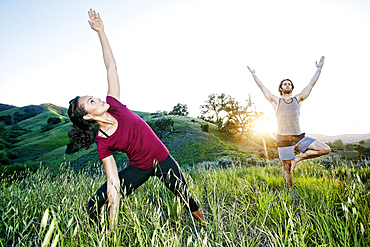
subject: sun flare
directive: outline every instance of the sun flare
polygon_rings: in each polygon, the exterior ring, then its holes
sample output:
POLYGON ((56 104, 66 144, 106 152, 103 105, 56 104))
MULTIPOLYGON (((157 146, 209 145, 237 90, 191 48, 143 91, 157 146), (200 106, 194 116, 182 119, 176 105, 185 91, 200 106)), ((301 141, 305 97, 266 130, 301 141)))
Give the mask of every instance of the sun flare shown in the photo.
POLYGON ((272 120, 265 117, 263 117, 257 120, 256 119, 254 130, 261 133, 266 133, 270 135, 274 135, 272 134, 276 133, 276 122, 272 120))

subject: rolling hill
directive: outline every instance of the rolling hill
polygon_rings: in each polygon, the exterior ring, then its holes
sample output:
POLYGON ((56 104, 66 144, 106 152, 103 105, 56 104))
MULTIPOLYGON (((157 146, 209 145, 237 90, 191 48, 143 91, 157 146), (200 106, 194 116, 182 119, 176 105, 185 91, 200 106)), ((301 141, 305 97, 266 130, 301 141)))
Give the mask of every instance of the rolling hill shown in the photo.
POLYGON ((309 136, 327 143, 329 142, 333 142, 340 139, 344 142, 342 143, 355 143, 364 140, 370 139, 370 133, 366 133, 368 134, 346 134, 342 135, 330 136, 319 134, 307 134, 307 136, 309 136))
MULTIPOLYGON (((9 167, 14 166, 18 169, 26 167, 36 170, 40 165, 48 167, 52 172, 57 171, 61 165, 69 164, 73 169, 79 169, 100 162, 95 145, 89 150, 83 150, 70 154, 66 154, 66 149, 69 142, 68 132, 71 130, 71 123, 68 117, 66 108, 61 107, 51 104, 46 104, 21 107, 7 106, 3 104, 0 110, 0 117, 1 137, 5 147, 2 151, 6 153, 10 158, 9 167), (54 124, 47 123, 50 118, 59 119, 58 123, 54 124)), ((154 114, 134 111, 146 121, 156 121, 162 118, 168 118, 172 119, 174 129, 171 133, 168 129, 163 131, 167 132, 161 138, 164 143, 168 148, 172 156, 178 161, 180 165, 191 165, 196 162, 209 161, 217 159, 221 156, 248 158, 254 157, 257 159, 263 147, 247 139, 240 141, 234 139, 220 133, 215 125, 210 124, 210 131, 206 132, 202 131, 201 126, 206 123, 205 121, 185 116, 163 116, 159 117, 154 114)), ((115 156, 117 164, 126 162, 127 158, 124 154, 116 153, 115 156)), ((273 151, 270 152, 272 156, 273 151)))
MULTIPOLYGON (((40 165, 48 167, 53 172, 57 172, 61 165, 65 166, 69 165, 76 170, 100 162, 95 145, 89 150, 83 150, 70 154, 66 154, 66 149, 69 142, 68 133, 71 129, 71 123, 67 114, 67 109, 51 104, 32 105, 23 107, 18 107, 0 104, 0 164, 12 170, 21 170, 26 167, 36 170, 40 165), (59 120, 54 123, 50 122, 50 118, 59 120)), ((198 162, 215 160, 225 156, 232 159, 242 160, 258 159, 265 156, 261 140, 246 138, 239 140, 221 133, 215 125, 209 124, 209 132, 203 132, 201 126, 208 123, 202 120, 186 116, 159 116, 150 113, 134 111, 146 121, 152 123, 164 118, 173 120, 173 130, 165 129, 163 133, 159 133, 163 142, 180 165, 191 165, 198 162)), ((309 135, 325 142, 330 142, 340 139, 348 143, 370 138, 370 134, 366 135, 345 135, 339 136, 309 135)), ((115 157, 118 165, 128 161, 124 154, 116 153, 115 157)), ((269 158, 277 158, 276 148, 268 148, 269 158)))

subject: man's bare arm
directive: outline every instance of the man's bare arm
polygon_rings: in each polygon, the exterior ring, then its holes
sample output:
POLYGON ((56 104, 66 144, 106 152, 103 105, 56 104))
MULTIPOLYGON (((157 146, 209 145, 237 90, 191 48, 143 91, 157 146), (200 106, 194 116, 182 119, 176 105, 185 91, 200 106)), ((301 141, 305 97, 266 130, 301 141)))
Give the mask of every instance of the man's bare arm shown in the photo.
POLYGON ((262 83, 256 75, 255 70, 247 66, 253 77, 256 83, 259 87, 263 93, 266 99, 273 105, 274 109, 275 110, 276 110, 278 105, 279 99, 279 98, 271 93, 262 83))
POLYGON ((322 68, 324 64, 324 60, 325 58, 326 57, 322 56, 318 64, 316 61, 316 65, 317 69, 309 84, 304 88, 300 94, 296 95, 297 100, 300 102, 305 100, 310 94, 319 77, 321 73, 322 68))

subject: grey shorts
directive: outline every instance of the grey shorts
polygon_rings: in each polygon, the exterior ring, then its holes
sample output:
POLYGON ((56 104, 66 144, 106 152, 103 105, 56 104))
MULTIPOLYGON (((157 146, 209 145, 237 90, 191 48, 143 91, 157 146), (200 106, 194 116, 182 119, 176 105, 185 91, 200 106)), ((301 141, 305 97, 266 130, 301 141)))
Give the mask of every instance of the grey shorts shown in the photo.
POLYGON ((282 147, 278 147, 278 149, 280 160, 294 160, 295 158, 294 154, 294 150, 296 150, 302 153, 306 151, 309 146, 316 140, 310 137, 303 137, 298 143, 293 146, 282 147))

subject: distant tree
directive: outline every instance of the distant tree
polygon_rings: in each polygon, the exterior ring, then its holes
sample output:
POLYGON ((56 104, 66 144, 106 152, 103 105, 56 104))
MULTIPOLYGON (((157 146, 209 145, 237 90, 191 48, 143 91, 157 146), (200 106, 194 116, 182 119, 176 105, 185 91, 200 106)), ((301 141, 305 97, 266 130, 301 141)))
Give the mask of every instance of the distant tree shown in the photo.
POLYGON ((335 140, 332 145, 332 148, 336 150, 342 150, 344 149, 344 145, 342 140, 340 139, 336 140, 335 140))
POLYGON ((3 111, 8 110, 16 107, 14 106, 5 104, 1 104, 0 102, 0 111, 3 111))
POLYGON ((19 158, 20 157, 18 153, 14 151, 10 150, 6 150, 8 158, 12 160, 15 159, 19 158))
POLYGON ((365 150, 364 154, 365 158, 370 158, 370 148, 365 148, 365 150))
POLYGON ((238 130, 238 127, 234 121, 228 119, 221 127, 221 132, 222 132, 228 135, 233 135, 233 136, 237 134, 238 130))
POLYGON ((68 142, 65 153, 68 154, 69 154, 79 151, 80 148, 76 145, 74 144, 76 143, 70 142, 69 144, 68 142))
POLYGON ((363 140, 358 143, 361 145, 365 145, 365 141, 363 140))
POLYGON ((6 152, 2 150, 0 150, 0 164, 3 165, 9 165, 11 162, 9 158, 10 157, 8 157, 6 152))
POLYGON ((170 118, 163 117, 156 120, 149 120, 145 122, 152 128, 152 129, 156 135, 160 138, 162 138, 167 135, 173 133, 177 132, 176 131, 174 127, 174 121, 170 118))
POLYGON ((174 115, 185 116, 189 114, 188 112, 187 105, 188 104, 182 104, 178 103, 177 105, 173 107, 173 110, 168 114, 170 115, 174 115))
POLYGON ((50 117, 49 119, 48 117, 47 123, 50 124, 54 125, 60 123, 61 123, 61 119, 57 117, 50 117))
POLYGON ((203 123, 205 124, 201 124, 201 127, 202 131, 207 132, 207 134, 210 130, 210 127, 208 123, 203 123))
POLYGON ((330 142, 325 143, 332 149, 333 149, 333 144, 334 143, 330 142))
POLYGON ((235 98, 230 98, 226 107, 227 117, 226 115, 227 120, 224 127, 223 126, 224 131, 230 133, 235 133, 233 134, 239 133, 240 139, 241 141, 245 132, 253 128, 255 120, 262 116, 264 113, 256 111, 254 104, 251 99, 250 94, 248 98, 245 105, 241 104, 240 102, 235 100, 235 98))
POLYGON ((14 117, 14 122, 19 122, 24 120, 35 116, 41 113, 42 113, 44 108, 40 106, 34 106, 30 105, 32 106, 27 106, 20 108, 20 109, 24 111, 23 115, 21 112, 14 112, 13 119, 14 117))
POLYGON ((223 117, 219 116, 221 112, 226 110, 227 105, 231 97, 230 96, 226 96, 224 92, 220 95, 214 94, 210 94, 205 102, 206 104, 200 106, 201 110, 200 114, 200 118, 205 120, 209 122, 215 123, 217 124, 219 128, 221 128, 223 123, 223 117))
POLYGON ((366 148, 360 145, 356 145, 355 149, 358 153, 358 157, 359 159, 363 158, 366 150, 366 148))
POLYGON ((5 116, 0 116, 0 121, 4 121, 6 125, 11 125, 12 123, 12 119, 10 115, 3 115, 5 116))
POLYGON ((345 150, 348 151, 353 151, 354 150, 356 146, 353 144, 346 144, 345 146, 345 150))

